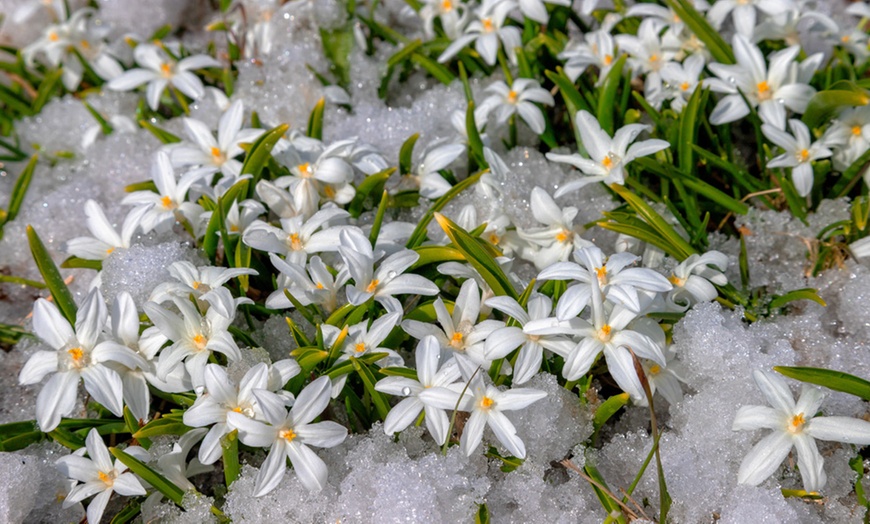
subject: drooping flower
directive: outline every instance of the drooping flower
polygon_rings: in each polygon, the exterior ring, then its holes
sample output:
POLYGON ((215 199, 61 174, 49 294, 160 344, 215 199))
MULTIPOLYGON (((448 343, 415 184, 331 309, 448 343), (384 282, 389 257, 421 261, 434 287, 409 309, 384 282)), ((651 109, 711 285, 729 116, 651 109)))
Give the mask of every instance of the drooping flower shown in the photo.
POLYGON ((124 220, 119 234, 108 220, 101 206, 93 200, 88 200, 85 205, 86 224, 93 237, 78 237, 71 240, 67 243, 67 250, 70 254, 80 258, 91 260, 104 260, 116 249, 130 247, 133 234, 136 232, 144 215, 150 210, 150 206, 145 205, 135 208, 128 213, 124 220))
POLYGON ((830 157, 833 153, 820 141, 813 141, 808 128, 802 121, 795 119, 790 119, 789 124, 792 134, 769 124, 763 124, 761 128, 765 137, 784 150, 782 154, 771 159, 766 164, 766 168, 783 167, 791 168, 792 180, 799 195, 805 197, 811 193, 814 181, 812 163, 816 160, 830 157))
POLYGON ((530 199, 530 206, 534 218, 545 226, 530 228, 517 228, 517 232, 520 238, 532 245, 534 249, 524 250, 523 257, 532 261, 539 270, 548 267, 554 263, 567 261, 571 254, 577 249, 592 246, 592 243, 582 238, 583 228, 573 222, 579 210, 575 207, 560 208, 552 197, 543 189, 536 186, 532 191, 530 199))

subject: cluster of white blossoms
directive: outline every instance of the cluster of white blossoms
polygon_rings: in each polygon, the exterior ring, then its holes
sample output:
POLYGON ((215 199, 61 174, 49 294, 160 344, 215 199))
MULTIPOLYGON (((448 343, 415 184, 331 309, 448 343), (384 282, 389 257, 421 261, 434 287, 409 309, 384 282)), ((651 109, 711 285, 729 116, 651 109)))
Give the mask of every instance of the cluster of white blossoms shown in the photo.
MULTIPOLYGON (((117 230, 99 203, 88 200, 83 213, 91 236, 68 240, 68 255, 97 263, 133 246, 138 235, 165 235, 200 246, 209 266, 179 260, 166 268, 171 279, 156 286, 143 304, 120 292, 109 305, 101 293, 99 272, 75 313, 41 297, 33 307, 33 333, 52 350, 37 350, 20 372, 20 384, 36 384, 49 377, 37 398, 36 419, 41 432, 51 432, 78 409, 80 378, 91 398, 116 417, 132 418, 146 428, 156 417, 151 394, 178 400, 177 424, 186 432, 171 454, 158 458, 133 445, 124 449, 184 490, 196 488, 188 479, 222 459, 229 438, 266 453, 256 480, 255 497, 277 489, 290 463, 302 486, 317 492, 327 484, 327 465, 314 449, 340 446, 354 423, 334 414, 333 407, 368 408, 363 425, 380 418, 388 435, 422 424, 437 447, 457 443, 467 456, 477 452, 488 428, 509 456, 526 458, 526 447, 506 412, 527 409, 547 393, 523 386, 540 373, 558 374, 570 390, 585 377, 606 375, 637 405, 648 405, 657 392, 672 406, 683 398, 679 356, 671 345, 662 320, 718 298, 729 285, 727 254, 692 247, 684 227, 672 228, 677 242, 690 246, 679 257, 643 235, 622 234, 612 250, 594 244, 577 218, 585 203, 567 200, 586 185, 602 182, 615 191, 626 190, 639 163, 675 164, 673 139, 641 117, 606 123, 581 92, 570 114, 519 54, 528 43, 522 35, 568 10, 588 30, 556 51, 559 80, 602 86, 612 74, 621 75, 649 111, 678 115, 702 89, 718 100, 704 124, 719 126, 753 118, 765 168, 788 168, 796 195, 808 198, 821 181, 814 170, 826 158, 842 172, 870 150, 870 95, 862 105, 838 105, 821 127, 801 121, 817 89, 809 85, 826 60, 824 52, 806 56, 801 45, 808 34, 867 58, 865 32, 843 32, 827 15, 808 9, 810 2, 725 1, 693 3, 712 27, 733 27, 733 63, 720 63, 684 20, 667 7, 645 2, 594 19, 598 2, 585 0, 575 13, 567 0, 425 0, 416 12, 423 37, 439 41, 430 71, 466 60, 491 73, 467 108, 454 106, 454 135, 424 141, 413 155, 416 135, 405 143, 397 163, 363 137, 324 139, 315 123, 327 101, 315 108, 309 130, 264 127, 241 98, 212 87, 218 82, 201 71, 228 65, 207 54, 189 54, 181 45, 128 35, 122 46, 110 45, 91 8, 68 14, 63 3, 52 3, 55 22, 21 53, 27 68, 63 67, 63 84, 72 92, 90 71, 114 91, 141 90, 150 115, 166 114, 211 94, 223 112, 215 127, 188 116, 179 116, 180 138, 161 130, 157 117, 147 122, 166 143, 153 155, 150 178, 120 202, 129 208, 117 230), (547 160, 577 168, 556 187, 523 187, 531 217, 518 221, 507 206, 506 182, 516 178, 499 153, 517 144, 517 118, 546 144, 573 133, 579 140, 576 153, 547 152, 547 160), (296 350, 284 359, 250 365, 257 342, 253 326, 271 315, 283 315, 296 350), (489 205, 446 206, 463 189, 489 205), (561 135, 553 133, 555 109, 574 127, 561 135), (766 39, 784 40, 784 45, 764 56, 766 39), (196 459, 187 463, 187 454, 197 445, 196 459), (395 211, 404 204, 420 213, 395 211), (468 414, 457 428, 457 412, 468 414)), ((870 423, 842 417, 818 417, 821 390, 808 387, 796 404, 784 380, 758 370, 754 377, 773 407, 747 406, 738 411, 733 428, 774 430, 748 453, 738 481, 757 485, 773 474, 794 446, 806 491, 819 491, 826 481, 814 438, 870 445, 870 423)), ((111 495, 160 497, 158 489, 111 459, 99 432, 91 429, 82 448, 57 464, 76 483, 65 504, 89 498, 88 521, 98 523, 111 495)), ((232 11, 220 21, 246 56, 268 56, 277 34, 270 19, 290 6, 243 3, 251 12, 232 11)), ((332 86, 327 108, 350 100, 342 89, 332 86)), ((850 13, 870 14, 865 4, 855 3, 850 13)), ((545 38, 537 46, 556 46, 545 38)))

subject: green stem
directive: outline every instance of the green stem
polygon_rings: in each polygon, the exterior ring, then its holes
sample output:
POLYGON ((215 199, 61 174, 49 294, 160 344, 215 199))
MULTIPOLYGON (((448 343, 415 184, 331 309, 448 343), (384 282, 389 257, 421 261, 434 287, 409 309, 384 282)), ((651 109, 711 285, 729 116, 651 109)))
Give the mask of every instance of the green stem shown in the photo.
POLYGON ((503 49, 500 44, 497 54, 498 61, 504 74, 506 83, 512 86, 513 82, 513 78, 507 58, 507 57, 503 49))

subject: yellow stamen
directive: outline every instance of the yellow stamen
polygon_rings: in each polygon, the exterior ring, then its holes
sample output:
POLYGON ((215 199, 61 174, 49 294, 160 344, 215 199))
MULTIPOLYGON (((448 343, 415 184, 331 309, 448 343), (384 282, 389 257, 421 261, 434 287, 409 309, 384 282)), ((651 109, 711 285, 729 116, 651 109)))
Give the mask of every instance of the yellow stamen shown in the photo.
POLYGON ((558 242, 563 243, 564 243, 568 240, 571 235, 568 231, 563 229, 560 232, 556 234, 555 238, 558 242))
POLYGON ((516 91, 512 90, 511 89, 507 95, 507 101, 512 104, 516 104, 518 95, 516 91))
POLYGON ((689 82, 684 82, 680 85, 680 89, 683 91, 687 91, 688 90, 690 86, 689 82))
POLYGON ((608 342, 611 337, 612 329, 610 325, 606 324, 605 323, 599 331, 598 335, 599 339, 603 342, 608 342))
POLYGON ((239 226, 236 224, 231 224, 229 229, 231 233, 232 232, 239 232, 239 226))
POLYGON ((107 249, 106 252, 107 255, 111 254, 115 249, 114 247, 111 247, 107 249))
POLYGON ((357 343, 354 348, 355 353, 362 353, 366 351, 366 347, 364 343, 357 343))
POLYGON ((610 170, 613 166, 613 162, 612 158, 608 155, 603 158, 601 163, 606 169, 610 170))
POLYGON ((169 78, 172 76, 172 66, 168 63, 161 63, 160 67, 161 73, 164 77, 169 78))
POLYGON ((488 33, 493 31, 494 29, 494 25, 491 19, 491 18, 486 17, 488 18, 484 18, 481 22, 483 26, 483 31, 488 33))
POLYGON ((90 49, 90 43, 86 40, 81 40, 80 42, 80 46, 84 49, 90 49))
POLYGON ((652 62, 658 62, 660 57, 659 56, 658 54, 653 54, 649 57, 649 61, 652 62))
POLYGON ((803 413, 798 413, 791 418, 789 422, 787 430, 793 434, 800 433, 806 421, 803 413))
POLYGON ((221 164, 226 160, 221 150, 217 147, 212 147, 210 150, 213 160, 215 164, 221 164))
POLYGON ((450 341, 450 345, 455 348, 458 348, 462 346, 464 335, 460 332, 455 332, 452 336, 450 341))
POLYGON ((174 206, 172 200, 169 196, 165 196, 161 198, 161 202, 162 206, 166 209, 170 209, 174 206))
POLYGON ((494 400, 489 397, 484 396, 481 400, 479 404, 481 408, 486 409, 490 409, 493 404, 494 404, 494 400))
POLYGON ((802 162, 806 162, 809 158, 809 151, 806 149, 802 149, 799 154, 799 160, 802 162))
POLYGON ((83 351, 80 347, 70 348, 67 352, 70 356, 76 365, 79 365, 83 359, 84 355, 83 351))
POLYGON ((289 236, 290 242, 290 246, 292 250, 298 251, 303 249, 303 244, 298 233, 293 233, 289 236))
POLYGON ((649 373, 652 375, 656 375, 660 373, 661 371, 661 367, 657 364, 653 364, 649 369, 649 373))
POLYGON ((668 279, 673 285, 678 287, 682 287, 685 285, 686 279, 684 279, 680 278, 675 275, 671 275, 668 279))
POLYGON ((291 429, 284 429, 279 432, 278 436, 281 438, 285 439, 288 443, 293 441, 297 436, 295 432, 291 429))
POLYGON ((113 483, 113 478, 105 473, 99 470, 98 475, 99 479, 103 482, 108 485, 112 485, 113 483))
POLYGON ((315 286, 318 289, 324 289, 324 284, 323 286, 322 282, 317 282, 315 286))
POLYGON ((48 35, 48 39, 53 42, 57 42, 59 39, 59 37, 57 33, 53 31, 51 31, 48 35))
POLYGON ((498 245, 500 238, 495 232, 491 232, 488 238, 489 242, 494 245, 498 245))
POLYGON ((758 96, 759 100, 768 100, 773 95, 770 91, 770 87, 767 81, 763 81, 758 83, 756 87, 758 92, 758 96))
POLYGON ((236 406, 236 407, 232 409, 232 411, 238 413, 242 413, 242 408, 238 406, 236 406))
POLYGON ((375 280, 372 280, 368 286, 367 286, 365 291, 368 293, 374 293, 377 289, 378 283, 379 285, 379 280, 377 279, 373 279, 375 280))
POLYGON ((842 37, 841 40, 842 43, 848 43, 850 40, 850 36, 848 35, 846 35, 842 37))
POLYGON ((857 125, 855 126, 853 126, 851 130, 854 137, 855 136, 860 136, 862 133, 862 127, 857 125))
POLYGON ((297 170, 299 171, 300 175, 301 176, 306 178, 311 176, 312 172, 311 174, 310 163, 306 162, 297 166, 297 170))
POLYGON ((441 8, 443 12, 448 12, 453 10, 453 4, 451 0, 442 0, 441 4, 441 8))
POLYGON ((327 199, 332 199, 335 197, 336 193, 335 188, 331 185, 326 185, 323 190, 324 194, 325 195, 327 199))
POLYGON ((207 339, 201 334, 197 334, 192 340, 195 346, 198 350, 204 350, 207 343, 207 339))
POLYGON ((606 54, 603 61, 606 66, 607 66, 611 65, 613 61, 613 56, 609 54, 607 56, 606 54))
POLYGON ((194 281, 193 283, 192 281, 192 288, 197 291, 202 284, 202 283, 198 281, 194 281))

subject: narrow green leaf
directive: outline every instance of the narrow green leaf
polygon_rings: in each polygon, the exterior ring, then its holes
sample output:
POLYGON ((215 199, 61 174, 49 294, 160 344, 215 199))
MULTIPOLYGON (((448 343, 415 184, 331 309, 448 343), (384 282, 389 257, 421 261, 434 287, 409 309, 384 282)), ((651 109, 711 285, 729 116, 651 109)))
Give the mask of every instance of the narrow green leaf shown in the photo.
POLYGON ((56 69, 46 74, 39 86, 36 97, 33 102, 31 107, 34 114, 39 113, 52 95, 52 94, 56 92, 56 88, 63 74, 63 69, 56 69))
POLYGON ((132 472, 140 477, 165 496, 176 504, 180 506, 185 493, 181 489, 158 472, 149 466, 134 457, 115 447, 109 447, 110 453, 128 467, 132 472))
POLYGON ((177 143, 181 141, 181 138, 169 132, 159 128, 150 121, 143 119, 139 121, 140 127, 144 128, 151 132, 154 136, 164 144, 177 143))
POLYGON ((388 192, 384 189, 380 201, 370 232, 369 239, 373 249, 375 248, 385 214, 388 202, 389 203, 388 192))
POLYGON ((60 268, 82 268, 93 269, 99 272, 102 268, 102 261, 98 260, 91 260, 83 259, 74 256, 70 256, 60 264, 60 268))
POLYGON ((734 56, 730 46, 723 40, 718 31, 713 28, 702 14, 697 11, 690 2, 683 0, 664 0, 666 5, 672 9, 677 15, 704 44, 716 61, 723 64, 735 64, 734 56))
POLYGON ((271 152, 274 146, 278 141, 289 129, 289 125, 282 124, 261 135, 252 145, 245 158, 241 171, 242 175, 252 174, 251 188, 255 187, 263 169, 271 156, 271 152))
POLYGON ((324 53, 331 65, 330 69, 343 87, 347 87, 350 82, 350 53, 354 45, 353 31, 350 23, 334 30, 330 30, 320 29, 321 43, 324 53))
POLYGON ((428 226, 435 214, 441 210, 445 205, 457 195, 469 186, 477 182, 479 179, 489 169, 484 169, 459 182, 444 194, 443 196, 436 200, 417 225, 406 245, 407 248, 413 249, 421 245, 426 238, 426 231, 428 226))
POLYGON ((225 435, 221 438, 222 457, 223 461, 225 482, 225 486, 229 489, 231 485, 240 475, 240 467, 238 453, 238 430, 234 429, 229 433, 225 435))
POLYGON ((352 355, 349 359, 353 364, 354 369, 363 381, 366 390, 375 406, 379 418, 382 422, 386 417, 390 410, 390 406, 385 394, 375 389, 377 380, 374 374, 368 366, 352 355))
POLYGON ((74 299, 58 269, 37 233, 29 224, 26 230, 27 236, 33 258, 45 283, 50 291, 55 303, 63 315, 69 322, 71 326, 75 325, 77 308, 74 299))
POLYGON ((856 396, 870 402, 870 382, 850 374, 843 372, 821 368, 805 367, 775 366, 774 370, 790 378, 803 382, 822 386, 832 390, 842 392, 856 396))
POLYGON ((418 375, 416 370, 411 368, 397 367, 384 367, 379 370, 380 373, 386 376, 397 376, 407 378, 414 380, 419 380, 418 375))
POLYGON ((818 92, 811 98, 801 119, 811 130, 821 126, 831 118, 836 112, 845 107, 866 106, 870 101, 867 91, 858 86, 855 82, 844 80, 837 82, 828 89, 818 92))
POLYGON ((505 295, 517 300, 519 296, 508 278, 492 255, 483 248, 478 240, 447 218, 439 213, 435 213, 436 220, 452 242, 455 247, 478 272, 497 296, 505 295))
POLYGON ((683 109, 680 116, 680 123, 678 141, 675 148, 678 153, 678 165, 681 171, 687 176, 691 177, 695 176, 694 151, 692 146, 696 143, 697 131, 697 119, 701 102, 703 89, 700 83, 695 89, 689 100, 683 109))
POLYGON ((244 179, 238 181, 219 197, 216 208, 213 212, 207 224, 205 233, 203 238, 202 247, 209 259, 214 262, 217 252, 218 241, 220 237, 220 232, 225 222, 226 216, 232 206, 233 202, 243 200, 249 189, 249 179, 244 179))
POLYGON ((782 295, 775 296, 771 301, 769 306, 771 310, 778 309, 796 300, 811 300, 825 307, 827 303, 820 297, 819 297, 816 290, 811 288, 805 288, 791 291, 782 295))
POLYGON ((412 271, 429 264, 446 262, 451 261, 465 261, 462 253, 454 248, 443 246, 425 245, 427 246, 419 246, 413 249, 419 254, 419 259, 411 266, 410 270, 412 271))
POLYGON ((486 503, 481 503, 477 512, 475 515, 475 524, 490 524, 490 517, 486 503))
POLYGON ((447 85, 451 84, 455 77, 449 69, 443 65, 418 52, 416 52, 411 55, 411 60, 425 69, 431 75, 443 84, 447 85))
POLYGON ((611 184, 611 189, 624 199, 635 212, 648 224, 659 233, 670 243, 674 251, 679 254, 676 258, 683 260, 695 252, 695 249, 681 236, 650 206, 640 197, 634 194, 625 187, 617 184, 611 184))
POLYGON ((614 113, 617 109, 615 103, 617 92, 622 80, 623 71, 624 65, 627 59, 627 55, 622 54, 617 60, 608 74, 599 92, 599 97, 597 111, 598 120, 603 130, 612 136, 615 128, 614 113))
POLYGON ((32 179, 38 159, 38 155, 34 154, 16 181, 11 194, 8 208, 4 217, 0 222, 0 226, 15 219, 20 209, 32 179))
POLYGON ((406 175, 411 173, 412 167, 412 156, 415 145, 419 137, 419 133, 415 133, 408 138, 402 145, 399 154, 399 171, 401 175, 406 175))
POLYGON ((488 167, 488 163, 485 158, 483 150, 483 143, 477 126, 475 114, 475 104, 473 100, 469 100, 467 105, 466 114, 466 131, 468 138, 468 143, 472 156, 479 166, 486 168, 488 167))
POLYGON ((322 140, 323 118, 325 107, 325 98, 322 97, 315 105, 309 117, 307 128, 307 136, 318 140, 322 140))
POLYGON ((188 432, 191 428, 185 425, 177 416, 163 415, 163 417, 151 421, 144 426, 135 431, 132 436, 138 440, 145 439, 165 435, 174 435, 179 436, 188 432))
MULTIPOLYGON (((140 428, 139 426, 139 422, 133 414, 128 406, 124 406, 123 416, 127 431, 132 435, 137 434, 140 428)), ((147 438, 137 439, 140 445, 145 449, 149 449, 151 444, 147 438)))
POLYGON ((348 206, 348 211, 354 218, 358 217, 366 209, 370 209, 379 205, 379 201, 372 200, 376 196, 380 196, 387 181, 392 174, 396 171, 396 167, 390 167, 386 169, 368 176, 357 186, 355 196, 348 206))
POLYGON ((606 401, 602 402, 596 410, 593 419, 593 429, 596 434, 604 424, 629 402, 631 396, 627 393, 622 393, 609 397, 606 401))

